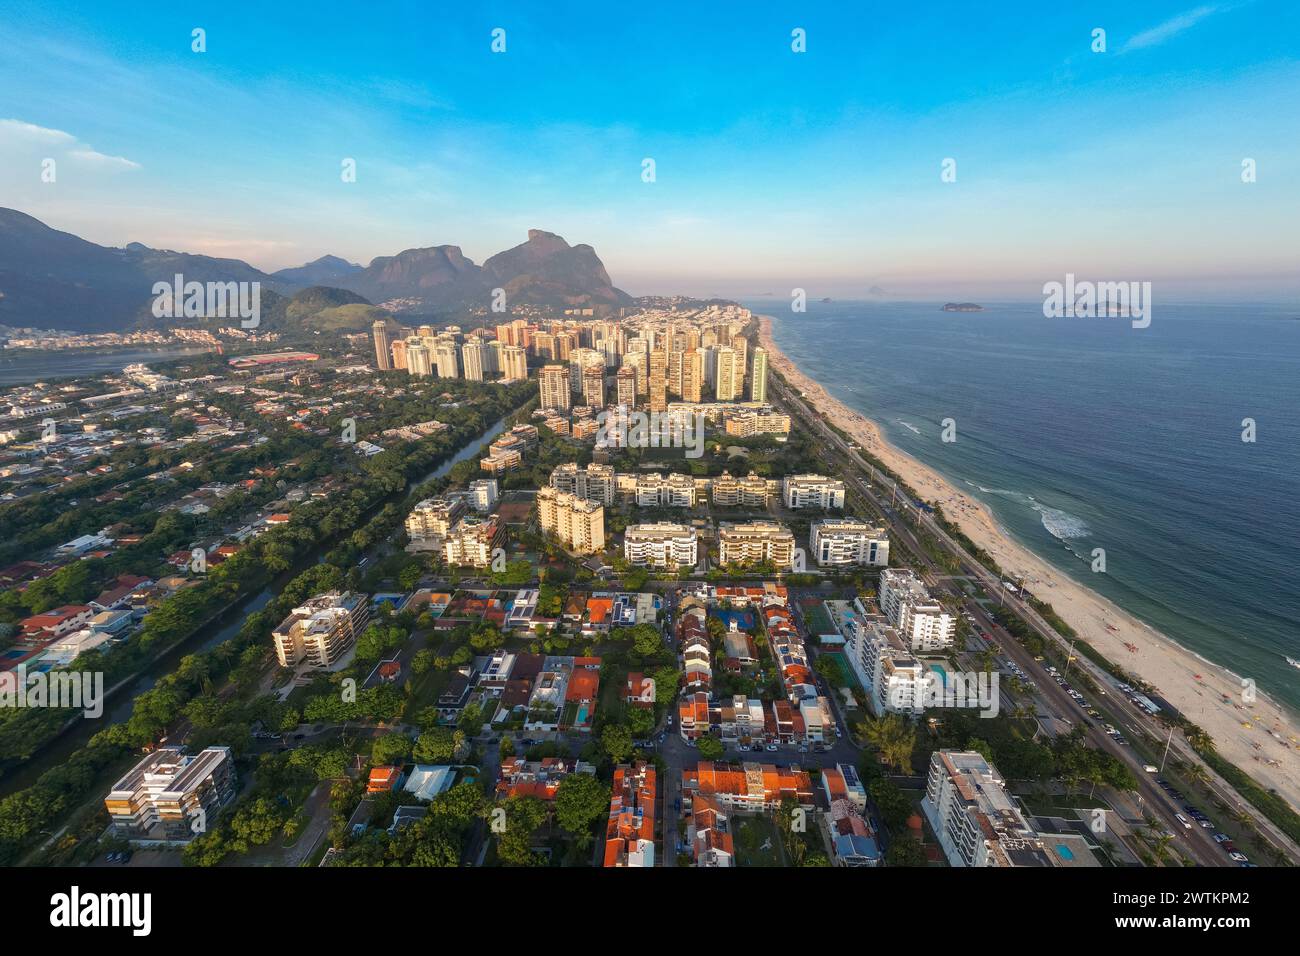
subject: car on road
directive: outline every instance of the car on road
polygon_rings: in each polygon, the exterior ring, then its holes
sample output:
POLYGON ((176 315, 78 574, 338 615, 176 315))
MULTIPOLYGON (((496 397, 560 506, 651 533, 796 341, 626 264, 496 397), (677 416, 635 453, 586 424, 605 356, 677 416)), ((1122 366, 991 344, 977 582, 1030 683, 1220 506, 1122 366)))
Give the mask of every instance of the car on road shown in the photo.
POLYGON ((1181 813, 1176 813, 1175 816, 1178 822, 1186 829, 1192 829, 1193 827, 1192 823, 1181 813))
POLYGON ((1249 862, 1248 857, 1239 852, 1231 852, 1229 855, 1231 859, 1239 863, 1244 863, 1249 862))
POLYGON ((1227 835, 1220 832, 1215 832, 1212 836, 1216 843, 1222 844, 1226 844, 1231 842, 1230 838, 1227 835))
POLYGON ((766 748, 767 752, 777 752, 779 748, 776 744, 768 744, 766 748))
POLYGON ((1150 764, 1146 764, 1143 766, 1143 770, 1148 773, 1158 773, 1158 768, 1150 764))

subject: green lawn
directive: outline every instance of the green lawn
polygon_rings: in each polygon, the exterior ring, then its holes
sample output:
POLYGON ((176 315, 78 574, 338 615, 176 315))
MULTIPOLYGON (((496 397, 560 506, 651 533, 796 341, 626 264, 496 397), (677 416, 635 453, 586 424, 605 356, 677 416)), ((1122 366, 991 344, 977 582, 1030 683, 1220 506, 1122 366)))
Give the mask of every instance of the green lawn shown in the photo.
POLYGON ((738 865, 743 866, 768 867, 777 867, 781 865, 778 847, 780 839, 771 820, 765 816, 733 817, 735 824, 734 840, 738 865))
POLYGON ((413 680, 412 691, 405 712, 406 718, 413 718, 428 708, 436 706, 437 700, 450 680, 452 672, 432 668, 413 680))

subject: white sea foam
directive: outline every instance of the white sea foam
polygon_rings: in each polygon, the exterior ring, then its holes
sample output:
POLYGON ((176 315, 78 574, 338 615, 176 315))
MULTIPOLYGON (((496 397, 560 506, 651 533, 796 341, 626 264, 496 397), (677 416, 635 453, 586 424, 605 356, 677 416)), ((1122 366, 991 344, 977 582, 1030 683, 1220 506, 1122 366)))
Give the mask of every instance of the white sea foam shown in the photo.
POLYGON ((900 419, 896 419, 895 422, 900 425, 906 428, 918 436, 922 434, 920 430, 911 424, 900 419))
POLYGON ((1081 518, 1064 511, 1044 506, 1036 503, 1033 509, 1039 512, 1042 525, 1051 534, 1059 540, 1067 542, 1073 539, 1089 537, 1091 532, 1088 526, 1081 518))

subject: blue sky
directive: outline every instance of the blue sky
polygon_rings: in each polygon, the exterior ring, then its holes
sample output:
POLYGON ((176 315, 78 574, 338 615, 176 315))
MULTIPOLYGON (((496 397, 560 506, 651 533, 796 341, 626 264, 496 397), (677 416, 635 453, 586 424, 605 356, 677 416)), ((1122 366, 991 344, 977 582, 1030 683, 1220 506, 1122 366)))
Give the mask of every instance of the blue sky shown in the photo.
POLYGON ((805 286, 811 294, 847 296, 876 284, 897 294, 1036 295, 1042 283, 1071 271, 1082 277, 1151 279, 1184 295, 1280 296, 1300 291, 1300 6, 1288 0, 1059 4, 926 3, 846 13, 841 4, 705 3, 616 5, 555 2, 459 5, 377 2, 317 12, 328 5, 95 3, 9 1, 0 19, 0 202, 103 244, 145 244, 240 257, 270 270, 332 253, 363 262, 413 246, 455 243, 478 262, 541 227, 596 247, 617 283, 630 291, 741 295, 805 286), (791 29, 806 29, 807 53, 791 52, 791 29), (41 183, 40 162, 58 161, 57 182, 41 183), (207 30, 207 52, 190 51, 194 27, 207 30), (491 53, 491 30, 506 30, 506 53, 491 53), (1257 183, 1240 182, 1244 158, 1256 160, 1257 183), (943 159, 956 159, 957 182, 940 181, 943 159), (1106 29, 1106 53, 1091 52, 1093 28, 1106 29), (357 182, 341 182, 340 163, 357 161, 357 182), (640 178, 646 157, 656 160, 656 182, 640 178))

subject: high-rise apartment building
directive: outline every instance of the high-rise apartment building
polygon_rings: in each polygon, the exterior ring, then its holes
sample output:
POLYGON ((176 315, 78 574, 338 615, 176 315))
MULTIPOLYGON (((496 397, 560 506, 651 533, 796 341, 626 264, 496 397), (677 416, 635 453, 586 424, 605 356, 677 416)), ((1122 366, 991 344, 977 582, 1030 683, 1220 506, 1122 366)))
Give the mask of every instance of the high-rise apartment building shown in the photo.
POLYGON ((767 395, 768 351, 761 347, 756 347, 753 352, 750 375, 750 400, 757 402, 767 402, 767 395))
POLYGON ((740 397, 743 383, 743 365, 739 365, 739 354, 732 348, 724 347, 717 349, 715 381, 715 393, 717 401, 734 401, 740 397))
POLYGON ((386 321, 381 319, 374 322, 372 326, 376 358, 377 370, 389 370, 393 368, 389 334, 386 321))
POLYGON ((551 364, 543 366, 539 374, 540 407, 544 409, 569 410, 572 406, 569 372, 564 366, 551 364))
POLYGON ((604 507, 598 503, 582 499, 550 487, 539 489, 537 496, 538 520, 543 532, 555 535, 566 548, 579 553, 595 553, 604 549, 604 507))
POLYGON ((501 350, 501 371, 505 380, 510 381, 521 381, 527 379, 528 375, 527 355, 525 350, 519 346, 504 346, 501 350))
POLYGON ((369 617, 369 599, 367 595, 349 591, 332 591, 312 598, 291 612, 274 630, 272 638, 281 667, 305 666, 326 669, 337 663, 351 649, 369 617))

